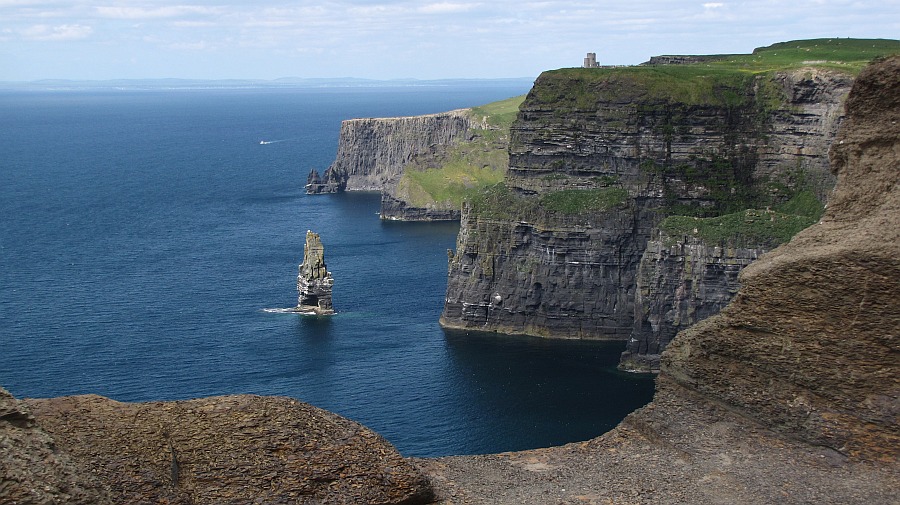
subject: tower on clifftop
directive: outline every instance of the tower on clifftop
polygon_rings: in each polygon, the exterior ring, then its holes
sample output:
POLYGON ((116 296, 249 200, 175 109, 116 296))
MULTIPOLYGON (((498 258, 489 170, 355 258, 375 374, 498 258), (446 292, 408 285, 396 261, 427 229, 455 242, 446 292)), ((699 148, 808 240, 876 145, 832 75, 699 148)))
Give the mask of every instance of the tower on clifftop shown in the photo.
POLYGON ((599 68, 600 66, 596 59, 596 53, 588 53, 584 59, 583 64, 583 68, 599 68))
POLYGON ((334 282, 330 272, 328 272, 324 259, 324 249, 319 235, 308 230, 306 234, 303 263, 299 264, 299 272, 297 281, 298 297, 297 311, 322 315, 334 314, 332 303, 332 289, 334 282))

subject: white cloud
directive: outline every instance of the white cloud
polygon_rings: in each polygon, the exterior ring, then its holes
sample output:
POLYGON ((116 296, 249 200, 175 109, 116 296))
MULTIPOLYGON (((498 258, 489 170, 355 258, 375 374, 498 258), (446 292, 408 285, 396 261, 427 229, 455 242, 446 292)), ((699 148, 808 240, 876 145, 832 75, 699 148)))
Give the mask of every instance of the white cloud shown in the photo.
POLYGON ((95 8, 98 15, 102 17, 116 19, 153 19, 178 17, 195 14, 215 14, 222 9, 215 7, 207 7, 192 5, 175 5, 154 8, 115 6, 99 6, 95 8))
POLYGON ((480 5, 476 3, 458 3, 442 2, 440 3, 433 3, 417 8, 418 12, 429 14, 442 14, 466 12, 473 10, 480 5))
POLYGON ((54 26, 43 24, 33 25, 22 30, 21 34, 25 39, 41 41, 70 41, 84 39, 90 36, 93 32, 93 28, 89 26, 76 24, 66 24, 54 26))
MULTIPOLYGON (((299 68, 311 75, 347 74, 347 65, 340 55, 359 55, 350 71, 362 77, 536 75, 540 70, 580 64, 584 51, 596 51, 606 64, 638 63, 661 53, 701 54, 750 51, 755 47, 792 39, 838 36, 895 38, 900 29, 900 4, 878 0, 763 0, 745 3, 731 0, 649 0, 622 2, 587 0, 317 0, 212 0, 0 0, 0 51, 10 52, 12 41, 33 41, 35 54, 40 53, 40 41, 73 40, 65 49, 109 66, 111 75, 126 55, 139 54, 142 62, 159 61, 162 71, 202 72, 220 66, 220 74, 247 75, 264 69, 269 77, 297 74, 299 68), (267 59, 251 48, 266 48, 267 59)), ((55 48, 40 68, 66 68, 63 49, 55 48)), ((17 78, 9 68, 0 68, 0 77, 17 78)))

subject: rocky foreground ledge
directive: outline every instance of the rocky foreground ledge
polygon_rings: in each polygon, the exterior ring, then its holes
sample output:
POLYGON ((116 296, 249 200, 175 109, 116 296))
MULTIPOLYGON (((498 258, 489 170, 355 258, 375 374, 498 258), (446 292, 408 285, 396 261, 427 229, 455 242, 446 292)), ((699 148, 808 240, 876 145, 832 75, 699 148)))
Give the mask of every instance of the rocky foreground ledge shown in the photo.
POLYGON ((112 504, 135 503, 186 504, 294 504, 298 503, 373 504, 406 504, 429 503, 433 497, 427 479, 380 436, 357 423, 290 398, 241 395, 172 402, 124 403, 93 395, 19 401, 0 388, 0 504, 112 504))
POLYGON ((744 270, 739 294, 725 310, 679 334, 663 355, 654 402, 629 416, 615 430, 590 441, 552 448, 504 454, 407 460, 376 434, 351 421, 288 398, 229 396, 187 401, 126 404, 95 396, 19 401, 0 388, 0 503, 32 504, 179 503, 349 503, 372 504, 456 503, 601 504, 895 504, 900 493, 900 262, 900 55, 873 64, 860 75, 848 100, 848 118, 831 150, 831 165, 839 181, 823 220, 744 270))

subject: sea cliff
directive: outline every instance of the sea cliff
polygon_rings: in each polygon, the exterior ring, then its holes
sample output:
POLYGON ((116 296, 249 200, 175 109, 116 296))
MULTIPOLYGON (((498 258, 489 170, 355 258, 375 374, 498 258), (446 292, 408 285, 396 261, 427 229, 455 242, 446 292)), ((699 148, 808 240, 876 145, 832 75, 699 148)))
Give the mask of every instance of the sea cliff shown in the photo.
POLYGON ((316 194, 346 191, 380 191, 382 196, 380 213, 382 220, 435 221, 459 220, 462 201, 467 197, 501 180, 508 164, 509 127, 523 97, 514 97, 486 105, 436 114, 409 117, 356 119, 344 121, 341 128, 338 151, 335 160, 322 176, 315 169, 309 174, 306 186, 307 193, 316 194))
MULTIPOLYGON (((843 118, 843 104, 855 76, 854 70, 799 61, 793 66, 751 68, 783 50, 777 45, 744 56, 731 55, 631 67, 551 70, 539 76, 511 128, 509 167, 503 185, 471 201, 463 213, 458 245, 449 262, 447 296, 440 323, 446 327, 569 338, 630 340, 624 368, 644 371, 656 368, 659 352, 677 331, 718 311, 736 291, 735 275, 754 258, 816 221, 834 183, 826 151, 843 118), (664 240, 680 242, 689 251, 661 257, 660 229, 677 216, 701 221, 716 219, 723 233, 696 236, 680 226, 664 240), (767 219, 744 218, 750 210, 766 213, 767 219), (703 271, 683 273, 694 265, 703 271)), ((798 41, 811 47, 824 41, 798 41)))
POLYGON ((633 503, 752 504, 893 503, 900 492, 900 430, 900 375, 897 339, 900 329, 900 196, 900 55, 875 63, 860 75, 847 101, 848 116, 830 150, 831 168, 839 180, 822 221, 750 264, 740 275, 741 286, 732 302, 722 311, 678 334, 662 355, 654 401, 627 417, 616 429, 594 440, 559 447, 495 455, 453 457, 418 461, 430 474, 442 503, 633 503))
POLYGON ((630 371, 658 372, 660 354, 679 331, 717 313, 728 304, 739 288, 738 273, 771 248, 755 244, 751 247, 725 243, 712 245, 692 235, 674 238, 660 230, 647 244, 637 269, 634 305, 634 325, 625 351, 622 356, 620 368, 630 371))
POLYGON ((417 157, 434 153, 438 146, 448 145, 463 137, 472 125, 472 118, 466 109, 436 114, 396 118, 370 118, 346 120, 342 122, 337 153, 334 161, 321 176, 314 170, 310 173, 306 187, 308 194, 331 193, 341 191, 381 191, 389 183, 398 179, 406 165, 417 157))

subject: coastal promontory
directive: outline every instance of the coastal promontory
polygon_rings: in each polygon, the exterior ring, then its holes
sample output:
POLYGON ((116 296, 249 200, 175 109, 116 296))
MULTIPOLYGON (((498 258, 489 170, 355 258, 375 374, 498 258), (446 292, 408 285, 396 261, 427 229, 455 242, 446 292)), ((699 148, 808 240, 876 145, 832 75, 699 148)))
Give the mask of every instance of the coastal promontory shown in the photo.
POLYGON ((618 340, 628 342, 621 366, 630 371, 657 371, 661 352, 676 333, 719 311, 736 294, 740 269, 818 220, 835 184, 827 152, 844 117, 844 102, 857 73, 874 56, 900 51, 899 41, 821 39, 786 42, 755 50, 752 54, 663 59, 632 67, 570 68, 543 72, 524 101, 510 130, 509 167, 503 182, 468 199, 463 208, 459 238, 448 265, 448 284, 441 324, 447 328, 577 339, 618 340))

